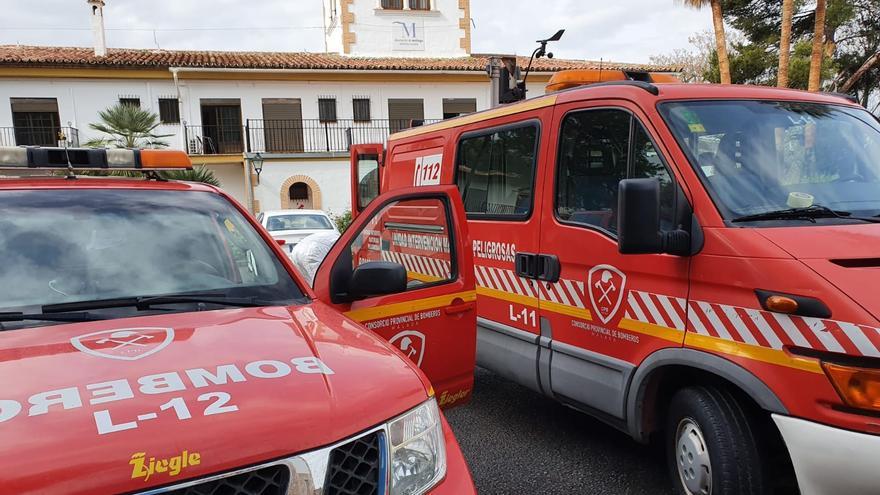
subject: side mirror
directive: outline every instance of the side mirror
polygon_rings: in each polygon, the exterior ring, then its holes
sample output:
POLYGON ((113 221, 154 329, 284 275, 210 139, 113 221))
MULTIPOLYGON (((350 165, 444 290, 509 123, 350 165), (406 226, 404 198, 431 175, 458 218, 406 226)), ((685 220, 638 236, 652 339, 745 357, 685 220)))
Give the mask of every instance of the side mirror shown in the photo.
POLYGON ((374 296, 391 294, 403 292, 407 289, 407 273, 405 267, 401 264, 385 261, 375 261, 362 264, 353 271, 349 284, 349 296, 354 299, 361 299, 374 296))
POLYGON ((618 249, 621 254, 658 254, 665 253, 683 256, 689 255, 691 251, 691 243, 690 234, 685 230, 661 231, 660 224, 660 182, 656 179, 624 179, 619 184, 618 227, 618 249))

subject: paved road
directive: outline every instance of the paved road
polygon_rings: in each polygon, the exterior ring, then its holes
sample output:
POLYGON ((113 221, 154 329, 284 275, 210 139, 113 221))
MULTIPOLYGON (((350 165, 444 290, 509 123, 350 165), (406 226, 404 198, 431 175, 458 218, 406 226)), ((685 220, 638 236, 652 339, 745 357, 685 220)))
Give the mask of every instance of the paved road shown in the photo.
POLYGON ((470 404, 449 411, 447 415, 470 466, 477 488, 481 494, 637 494, 666 495, 672 493, 663 458, 655 449, 637 444, 626 435, 604 424, 478 367, 473 399, 470 404))

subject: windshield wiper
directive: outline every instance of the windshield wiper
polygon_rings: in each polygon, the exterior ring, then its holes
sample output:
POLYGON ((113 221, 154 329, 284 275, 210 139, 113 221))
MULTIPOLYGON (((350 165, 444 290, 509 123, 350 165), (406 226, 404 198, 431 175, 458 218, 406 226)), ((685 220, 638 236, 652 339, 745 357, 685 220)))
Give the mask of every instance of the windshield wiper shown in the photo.
POLYGON ((99 316, 83 312, 59 313, 40 313, 28 314, 20 312, 0 312, 0 322, 9 322, 31 320, 63 322, 80 322, 95 321, 103 319, 99 316))
POLYGON ((258 300, 253 297, 237 298, 221 296, 210 294, 186 294, 179 295, 144 296, 121 298, 92 300, 53 304, 41 306, 43 313, 60 313, 64 312, 127 307, 134 307, 138 310, 147 310, 156 305, 190 303, 197 303, 239 307, 250 307, 271 306, 270 302, 258 300))
POLYGON ((880 218, 861 217, 853 216, 847 211, 837 211, 822 205, 813 205, 808 207, 777 210, 742 216, 732 219, 731 222, 742 222, 772 220, 801 219, 815 223, 817 218, 839 218, 849 220, 855 220, 876 223, 880 223, 880 218))

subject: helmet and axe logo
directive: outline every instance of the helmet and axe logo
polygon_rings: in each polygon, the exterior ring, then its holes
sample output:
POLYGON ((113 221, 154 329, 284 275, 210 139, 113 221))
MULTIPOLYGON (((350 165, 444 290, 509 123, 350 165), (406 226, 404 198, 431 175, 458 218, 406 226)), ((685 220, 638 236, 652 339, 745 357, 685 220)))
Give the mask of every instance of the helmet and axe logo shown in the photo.
POLYGON ((75 337, 70 340, 72 345, 79 350, 91 355, 105 358, 130 361, 140 359, 153 354, 168 346, 174 340, 174 331, 170 328, 161 328, 145 327, 141 328, 118 329, 95 332, 75 337))
POLYGON ((417 331, 403 331, 392 337, 389 342, 398 348, 412 360, 417 366, 421 366, 425 351, 425 343, 426 339, 425 335, 417 331))
POLYGON ((626 275, 614 266, 608 265, 597 265, 590 270, 588 276, 589 296, 596 314, 603 323, 608 323, 617 312, 622 302, 626 280, 626 275))

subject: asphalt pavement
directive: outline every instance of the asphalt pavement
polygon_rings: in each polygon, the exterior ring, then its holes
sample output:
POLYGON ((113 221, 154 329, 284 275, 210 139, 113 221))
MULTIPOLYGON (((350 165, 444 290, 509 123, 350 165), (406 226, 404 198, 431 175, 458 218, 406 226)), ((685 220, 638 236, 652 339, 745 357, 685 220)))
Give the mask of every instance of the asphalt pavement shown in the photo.
POLYGON ((476 369, 474 394, 470 403, 447 412, 447 417, 456 435, 467 460, 480 494, 637 494, 666 495, 673 493, 666 474, 665 462, 658 450, 635 442, 626 435, 584 414, 578 412, 482 368, 476 369))

